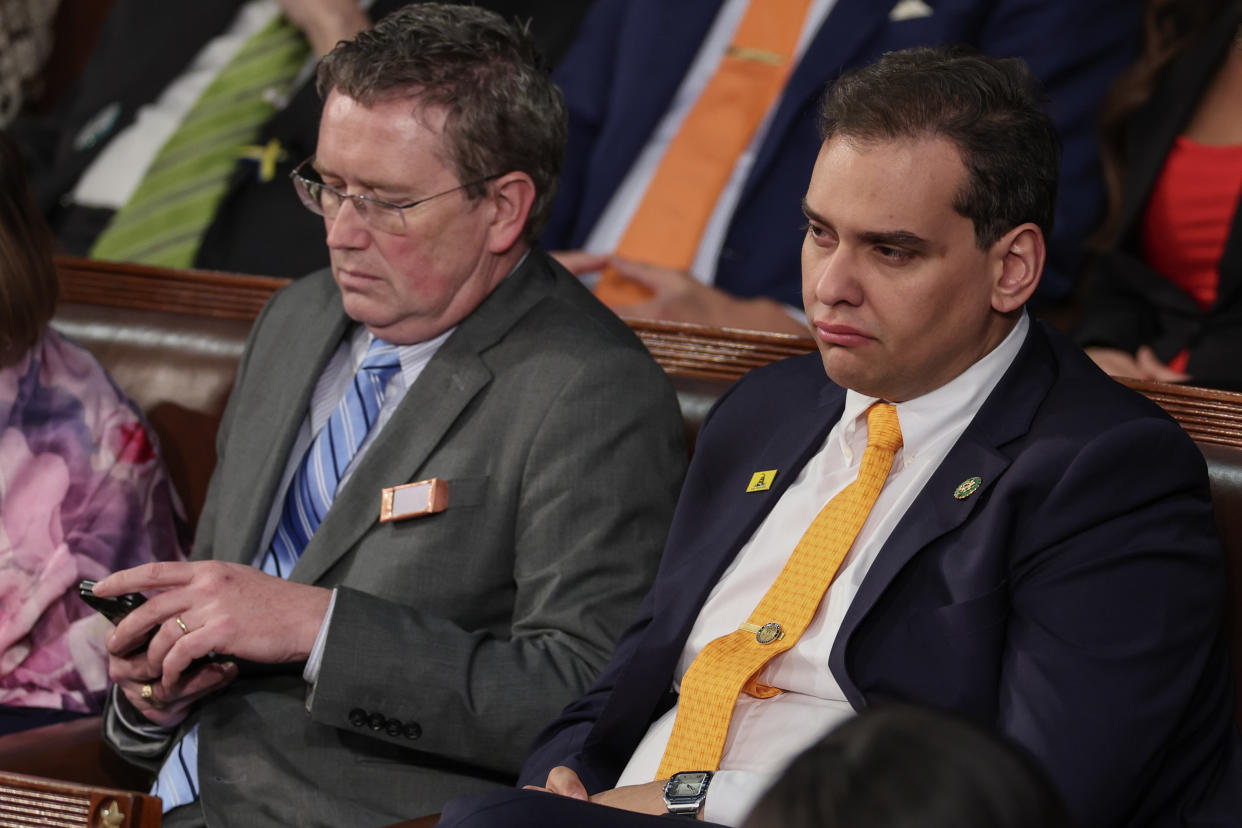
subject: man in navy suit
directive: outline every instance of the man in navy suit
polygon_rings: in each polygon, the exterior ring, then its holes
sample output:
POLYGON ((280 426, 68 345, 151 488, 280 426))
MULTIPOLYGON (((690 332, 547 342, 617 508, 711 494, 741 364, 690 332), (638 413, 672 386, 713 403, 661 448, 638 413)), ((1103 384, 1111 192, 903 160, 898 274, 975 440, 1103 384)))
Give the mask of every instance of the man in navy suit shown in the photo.
MULTIPOLYGON (((965 43, 993 56, 1025 59, 1053 101, 1051 111, 1064 147, 1056 233, 1049 242, 1049 263, 1035 299, 1051 303, 1069 296, 1081 262, 1083 238, 1094 228, 1104 201, 1097 149, 1098 103, 1109 86, 1137 55, 1142 5, 1129 0, 1081 0, 1059 3, 1019 0, 814 0, 810 5, 795 66, 761 130, 733 172, 736 177, 719 202, 688 273, 639 262, 613 261, 619 271, 656 291, 652 300, 619 310, 625 315, 807 333, 791 308, 798 306, 796 246, 802 220, 796 207, 819 148, 814 109, 824 85, 846 69, 866 65, 884 53, 920 45, 965 43)), ((696 79, 711 43, 718 43, 717 61, 748 0, 598 0, 554 77, 565 93, 570 116, 566 163, 543 242, 547 250, 575 252, 557 257, 581 276, 603 266, 629 219, 623 202, 629 189, 645 190, 641 169, 662 157, 661 142, 675 134, 685 110, 696 98, 696 79)))
POLYGON ((801 251, 804 305, 820 351, 750 373, 718 403, 701 432, 654 587, 598 682, 538 737, 522 779, 545 792, 509 791, 449 804, 445 825, 641 825, 666 809, 661 761, 682 706, 683 677, 707 644, 740 628, 766 593, 819 510, 857 476, 869 435, 866 413, 876 402, 894 403, 904 442, 876 500, 804 634, 755 674, 755 683, 783 691, 769 699, 738 693, 719 766, 676 769, 716 772, 695 804, 706 820, 735 826, 783 765, 828 729, 868 705, 893 699, 955 712, 1000 731, 1040 761, 1079 823, 1085 826, 1242 825, 1242 742, 1232 721, 1232 688, 1223 631, 1224 571, 1203 459, 1187 435, 1152 403, 1107 378, 1070 341, 1030 318, 1024 308, 1040 281, 1056 191, 1058 144, 1024 64, 945 48, 894 53, 840 80, 826 95, 820 127, 823 141, 802 205, 807 225, 801 251))

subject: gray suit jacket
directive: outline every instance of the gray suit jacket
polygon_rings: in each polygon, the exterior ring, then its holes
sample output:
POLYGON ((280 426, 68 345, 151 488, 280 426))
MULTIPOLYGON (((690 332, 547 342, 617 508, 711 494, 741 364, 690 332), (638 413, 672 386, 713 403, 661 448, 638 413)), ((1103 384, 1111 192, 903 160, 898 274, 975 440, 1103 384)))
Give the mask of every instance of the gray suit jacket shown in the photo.
MULTIPOLYGON (((671 385, 627 327, 542 252, 536 249, 443 344, 348 480, 293 571, 291 579, 339 589, 319 678, 311 696, 296 664, 290 669, 248 669, 223 693, 207 700, 187 723, 199 722, 201 799, 209 825, 378 825, 436 810, 452 797, 511 783, 534 734, 597 675, 653 577, 686 462, 681 419, 671 385), (386 524, 377 523, 381 488, 432 477, 449 481, 449 507, 439 514, 386 524)), ((324 364, 351 327, 330 274, 324 270, 279 291, 255 325, 219 435, 218 462, 198 530, 193 557, 252 563, 295 437, 324 364)), ((132 758, 159 763, 168 744, 139 741, 120 729, 110 710, 108 737, 132 758)))

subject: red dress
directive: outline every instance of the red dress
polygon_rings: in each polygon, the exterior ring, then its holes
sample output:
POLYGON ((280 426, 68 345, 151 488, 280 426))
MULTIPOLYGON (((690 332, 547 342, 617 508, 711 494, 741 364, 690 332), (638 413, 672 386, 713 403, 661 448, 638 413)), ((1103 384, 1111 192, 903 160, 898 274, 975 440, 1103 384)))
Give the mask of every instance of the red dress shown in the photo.
MULTIPOLYGON (((1219 265, 1242 188, 1242 145, 1205 145, 1180 135, 1172 147, 1147 205, 1143 220, 1141 244, 1143 255, 1151 266, 1187 293, 1205 310, 1215 302, 1219 280, 1219 265)), ((1189 351, 1183 350, 1169 362, 1171 368, 1184 372, 1189 351)))

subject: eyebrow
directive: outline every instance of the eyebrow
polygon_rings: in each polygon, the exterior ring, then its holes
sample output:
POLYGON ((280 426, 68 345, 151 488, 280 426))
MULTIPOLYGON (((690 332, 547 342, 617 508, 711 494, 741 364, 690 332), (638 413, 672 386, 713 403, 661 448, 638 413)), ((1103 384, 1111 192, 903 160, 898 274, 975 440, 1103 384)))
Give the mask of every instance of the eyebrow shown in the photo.
MULTIPOLYGON (((931 249, 932 245, 930 241, 910 231, 904 230, 893 230, 889 231, 865 231, 857 235, 859 240, 866 244, 884 246, 899 247, 920 253, 925 253, 931 249)), ((831 222, 811 208, 804 197, 802 203, 802 212, 807 219, 832 228, 831 222)))
POLYGON ((805 197, 801 200, 801 208, 805 217, 810 220, 822 224, 828 225, 830 223, 810 207, 805 197))
MULTIPOLYGON (((401 191, 400 187, 392 187, 383 183, 364 179, 357 182, 363 189, 372 192, 379 191, 392 192, 401 191)), ((329 169, 320 168, 317 158, 311 162, 310 167, 319 175, 322 180, 325 176, 337 178, 342 178, 341 176, 329 169)))
POLYGON ((923 253, 931 249, 931 242, 909 231, 900 230, 892 231, 867 231, 859 234, 858 238, 864 243, 875 246, 900 247, 914 252, 923 253))

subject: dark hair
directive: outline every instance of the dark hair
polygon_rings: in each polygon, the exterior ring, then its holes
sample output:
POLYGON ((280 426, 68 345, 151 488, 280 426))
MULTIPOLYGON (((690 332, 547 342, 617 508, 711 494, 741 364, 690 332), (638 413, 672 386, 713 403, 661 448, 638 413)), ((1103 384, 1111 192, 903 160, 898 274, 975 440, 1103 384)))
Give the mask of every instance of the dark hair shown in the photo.
POLYGON ((883 55, 877 62, 845 74, 826 91, 821 104, 820 131, 825 142, 834 136, 864 142, 935 136, 946 138, 957 147, 968 173, 967 185, 955 196, 954 209, 973 222, 977 246, 985 249, 1014 227, 1026 222, 1036 223, 1047 237, 1052 233, 1061 147, 1054 126, 1042 107, 1043 96, 1026 63, 1016 58, 1000 59, 984 56, 965 46, 919 47, 883 55))
MULTIPOLYGON (((441 107, 447 111, 444 134, 451 161, 463 183, 512 171, 526 172, 534 182, 536 195, 522 235, 532 243, 545 225, 564 156, 567 115, 561 92, 552 82, 527 27, 508 24, 500 15, 482 8, 417 2, 396 11, 350 41, 342 41, 320 62, 316 85, 324 98, 334 89, 366 105, 407 95, 420 104, 441 107)), ((467 188, 467 195, 477 200, 486 190, 483 183, 467 188)))
POLYGON ((1074 824, 1039 767, 1022 749, 972 724, 944 713, 899 704, 865 709, 797 757, 746 819, 744 828, 1004 828, 1070 828, 1074 824))
POLYGON ((53 238, 32 193, 22 157, 15 143, 7 132, 0 131, 0 366, 7 366, 18 359, 35 344, 54 311, 58 292, 57 273, 52 259, 53 238))
POLYGON ((1188 50, 1228 13, 1242 9, 1242 4, 1236 0, 1148 0, 1144 20, 1144 49, 1138 60, 1120 76, 1102 103, 1100 119, 1101 139, 1101 158, 1108 198, 1108 213, 1092 242, 1102 246, 1111 244, 1120 229, 1123 184, 1128 160, 1125 144, 1129 119, 1150 97, 1169 65, 1188 50))

